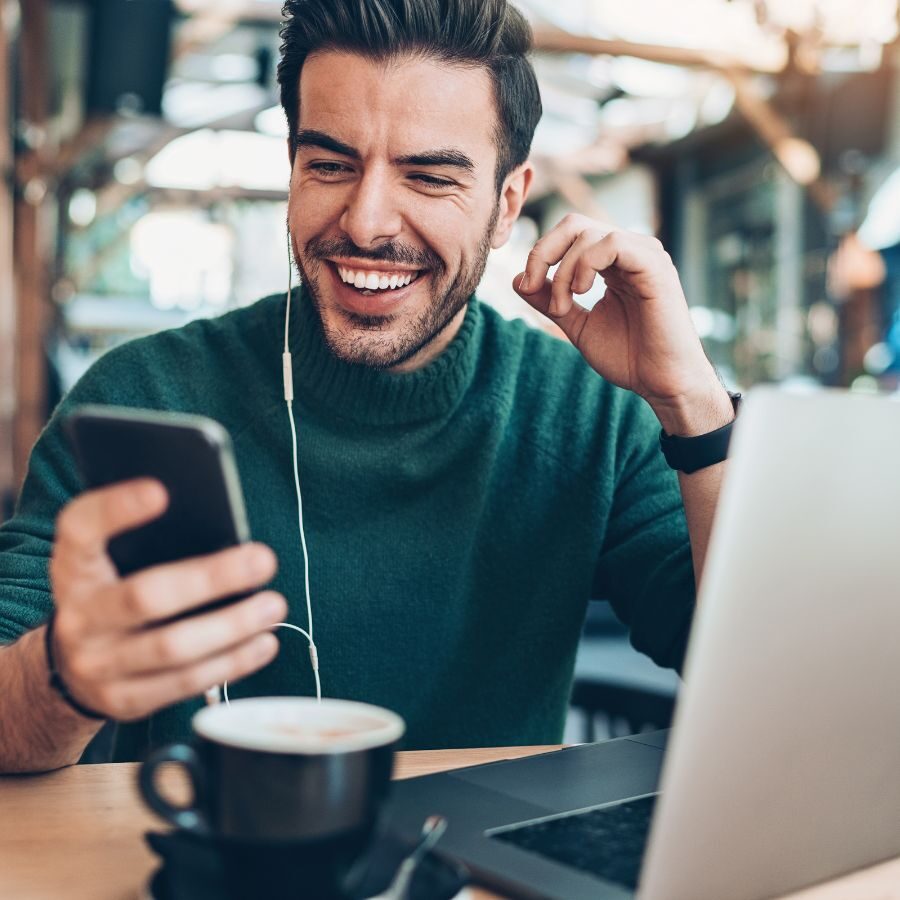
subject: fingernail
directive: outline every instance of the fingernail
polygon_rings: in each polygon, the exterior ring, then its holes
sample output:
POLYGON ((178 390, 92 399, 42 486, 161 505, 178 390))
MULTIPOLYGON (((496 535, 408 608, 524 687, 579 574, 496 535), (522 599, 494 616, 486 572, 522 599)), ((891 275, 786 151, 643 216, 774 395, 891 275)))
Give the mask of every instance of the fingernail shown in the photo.
POLYGON ((520 291, 527 290, 528 278, 527 273, 522 273, 521 277, 520 277, 517 289, 520 291))

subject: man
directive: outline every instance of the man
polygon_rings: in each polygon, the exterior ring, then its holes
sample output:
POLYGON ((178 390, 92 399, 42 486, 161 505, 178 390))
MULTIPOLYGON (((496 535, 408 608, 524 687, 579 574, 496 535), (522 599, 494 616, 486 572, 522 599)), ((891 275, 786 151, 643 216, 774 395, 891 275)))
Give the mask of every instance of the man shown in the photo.
MULTIPOLYGON (((561 735, 579 633, 588 597, 605 596, 631 629, 633 643, 664 665, 680 666, 724 463, 676 476, 659 453, 658 430, 687 438, 717 430, 733 420, 733 404, 701 350, 674 267, 656 239, 614 231, 580 216, 568 216, 536 244, 514 288, 569 335, 571 345, 504 320, 472 299, 490 249, 506 242, 532 182, 528 151, 541 106, 527 56, 532 35, 522 16, 503 0, 289 0, 279 76, 291 136, 290 237, 304 289, 295 295, 292 348, 314 616, 324 694, 381 703, 405 716, 408 748, 558 741, 561 735), (574 302, 602 271, 609 287, 605 298, 590 314, 574 302)), ((304 625, 306 612, 280 360, 285 297, 274 297, 221 317, 131 343, 102 358, 63 401, 36 445, 16 516, 0 530, 0 664, 0 771, 38 770, 74 763, 105 717, 118 721, 116 759, 136 758, 152 743, 185 735, 204 688, 228 679, 234 696, 313 691, 305 647, 279 643, 269 629, 282 619, 304 625), (119 578, 104 549, 110 536, 161 514, 165 492, 149 481, 83 493, 59 421, 83 401, 198 412, 219 419, 232 434, 256 544, 119 578), (161 620, 217 597, 263 587, 273 587, 229 608, 162 626, 161 620), (55 608, 54 653, 68 699, 48 686, 44 622, 55 608)))

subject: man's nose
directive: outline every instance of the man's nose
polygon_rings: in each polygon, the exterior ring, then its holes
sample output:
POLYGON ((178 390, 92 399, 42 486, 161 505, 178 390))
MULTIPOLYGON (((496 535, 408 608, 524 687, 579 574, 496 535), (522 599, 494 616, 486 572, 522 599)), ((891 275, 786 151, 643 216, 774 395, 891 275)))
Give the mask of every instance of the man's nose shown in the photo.
POLYGON ((396 237, 402 231, 402 218, 396 202, 396 187, 385 173, 374 171, 365 174, 356 185, 339 222, 341 228, 358 247, 372 247, 396 237))

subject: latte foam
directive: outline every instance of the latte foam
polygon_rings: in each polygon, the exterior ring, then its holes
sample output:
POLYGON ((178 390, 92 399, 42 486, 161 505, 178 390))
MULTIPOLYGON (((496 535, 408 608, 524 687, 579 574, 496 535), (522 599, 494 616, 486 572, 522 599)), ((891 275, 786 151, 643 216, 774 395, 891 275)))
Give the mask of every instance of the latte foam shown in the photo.
POLYGON ((390 711, 367 704, 341 700, 324 700, 320 703, 312 698, 280 697, 262 697, 233 701, 228 705, 219 705, 205 708, 194 716, 193 727, 198 735, 214 742, 264 752, 314 754, 351 752, 391 744, 401 737, 405 729, 402 719, 390 711))

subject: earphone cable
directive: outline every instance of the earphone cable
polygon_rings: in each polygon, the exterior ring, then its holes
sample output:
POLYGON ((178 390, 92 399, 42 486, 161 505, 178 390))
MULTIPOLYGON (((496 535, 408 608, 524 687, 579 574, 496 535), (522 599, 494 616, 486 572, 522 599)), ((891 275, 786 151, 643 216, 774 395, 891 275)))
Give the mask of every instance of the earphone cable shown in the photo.
MULTIPOLYGON (((298 512, 298 520, 304 564, 304 584, 309 628, 308 632, 298 626, 288 623, 277 623, 273 628, 287 628, 299 632, 308 639, 310 661, 315 681, 317 702, 321 702, 322 694, 318 660, 318 652, 313 636, 313 621, 309 573, 309 556, 304 527, 302 494, 300 486, 297 433, 292 409, 293 393, 293 375, 292 362, 289 346, 289 324, 292 284, 292 269, 290 239, 290 233, 288 230, 287 240, 289 264, 288 287, 286 298, 284 345, 282 364, 284 395, 290 423, 292 438, 292 452, 293 470, 298 512)), ((220 699, 218 686, 206 690, 206 703, 218 703, 220 699)), ((228 686, 227 681, 222 684, 222 695, 226 705, 229 705, 228 686)))
POLYGON ((289 323, 292 287, 293 267, 291 257, 290 232, 288 229, 287 238, 289 266, 286 302, 283 362, 284 395, 290 423, 292 438, 292 455, 295 489, 297 501, 298 519, 304 566, 304 583, 309 631, 308 635, 310 660, 316 683, 317 699, 321 702, 321 689, 317 650, 314 639, 314 631, 309 573, 309 555, 304 524, 302 495, 299 474, 298 444, 296 427, 292 409, 293 395, 293 373, 292 362, 289 346, 289 323))

